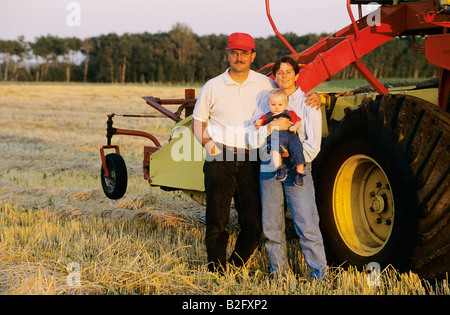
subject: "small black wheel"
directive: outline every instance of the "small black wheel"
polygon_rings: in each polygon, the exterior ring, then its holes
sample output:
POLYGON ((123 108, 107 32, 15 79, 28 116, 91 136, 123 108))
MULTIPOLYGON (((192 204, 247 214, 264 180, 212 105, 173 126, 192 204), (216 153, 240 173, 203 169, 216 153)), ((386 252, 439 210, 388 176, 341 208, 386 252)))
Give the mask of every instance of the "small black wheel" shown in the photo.
POLYGON ((109 172, 109 177, 107 178, 102 166, 101 168, 101 181, 103 190, 106 196, 111 199, 120 199, 125 194, 127 186, 127 171, 125 163, 121 155, 116 153, 112 153, 105 156, 106 164, 107 168, 109 172))

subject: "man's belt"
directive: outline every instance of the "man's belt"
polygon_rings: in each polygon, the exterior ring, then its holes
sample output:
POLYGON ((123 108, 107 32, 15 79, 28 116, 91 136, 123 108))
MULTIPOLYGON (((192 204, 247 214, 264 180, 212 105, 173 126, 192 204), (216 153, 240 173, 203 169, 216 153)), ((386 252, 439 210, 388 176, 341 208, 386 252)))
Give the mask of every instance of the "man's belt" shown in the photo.
POLYGON ((238 148, 230 146, 228 146, 224 144, 217 143, 218 148, 219 147, 223 147, 226 150, 233 152, 235 154, 249 154, 249 150, 245 148, 238 148))

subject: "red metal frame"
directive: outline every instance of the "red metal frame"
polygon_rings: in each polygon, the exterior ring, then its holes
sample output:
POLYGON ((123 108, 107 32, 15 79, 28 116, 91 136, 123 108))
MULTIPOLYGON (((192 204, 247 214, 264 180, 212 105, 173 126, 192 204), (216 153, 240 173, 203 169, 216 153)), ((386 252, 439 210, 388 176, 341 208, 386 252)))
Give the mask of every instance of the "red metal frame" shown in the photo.
POLYGON ((107 149, 115 149, 116 153, 120 155, 120 151, 119 146, 115 145, 108 145, 100 148, 100 154, 102 163, 102 167, 105 174, 106 178, 109 178, 110 175, 108 170, 106 166, 106 162, 104 150, 107 149))
POLYGON ((450 34, 446 34, 431 35, 427 38, 425 47, 425 51, 428 61, 432 64, 441 68, 439 85, 440 87, 438 99, 438 105, 446 111, 450 92, 450 34))
MULTIPOLYGON (((160 143, 152 134, 143 131, 135 130, 113 128, 113 117, 117 115, 114 113, 106 116, 108 117, 107 124, 107 145, 101 147, 100 150, 102 165, 106 178, 110 175, 106 165, 105 150, 110 149, 114 149, 117 154, 120 154, 120 150, 118 145, 112 145, 111 140, 114 135, 122 135, 143 137, 148 139, 153 142, 154 146, 144 146, 144 153, 143 164, 144 178, 149 181, 150 177, 149 171, 150 161, 150 156, 162 147, 160 143)), ((173 112, 162 105, 176 105, 185 104, 184 110, 186 117, 192 114, 194 105, 192 103, 195 99, 195 89, 185 89, 185 99, 162 99, 151 97, 142 97, 147 103, 149 105, 176 122, 179 118, 180 111, 173 112)), ((125 117, 129 116, 134 117, 150 117, 143 115, 120 115, 125 117)))
MULTIPOLYGON (((369 25, 366 17, 361 17, 361 8, 359 4, 360 19, 356 21, 351 10, 351 0, 347 0, 347 9, 351 20, 351 24, 332 35, 322 39, 316 44, 302 52, 298 53, 288 44, 286 45, 292 52, 291 56, 302 66, 297 84, 305 92, 309 91, 324 81, 329 80, 334 75, 349 65, 354 66, 357 70, 379 94, 389 93, 384 87, 362 63, 360 58, 395 37, 405 35, 428 35, 428 39, 433 47, 430 57, 427 49, 427 57, 445 64, 441 73, 441 83, 439 91, 439 106, 445 109, 450 88, 449 70, 448 65, 450 59, 448 55, 448 41, 444 42, 432 39, 435 34, 443 34, 447 39, 446 28, 450 26, 450 14, 441 14, 438 1, 434 0, 404 3, 388 6, 379 7, 380 21, 379 25, 369 25)), ((266 9, 269 20, 275 32, 285 45, 286 41, 277 30, 270 15, 269 0, 266 0, 266 9)))
MULTIPOLYGON (((174 121, 177 122, 178 117, 176 112, 173 112, 161 105, 170 105, 183 104, 187 101, 195 99, 195 89, 185 89, 185 99, 161 99, 150 96, 148 97, 142 97, 147 103, 149 105, 163 114, 174 121)), ((185 108, 186 113, 186 117, 190 115, 192 108, 193 110, 194 105, 188 105, 186 109, 185 108)))
MULTIPOLYGON (((347 0, 347 10, 352 23, 353 28, 355 33, 355 39, 358 40, 359 40, 360 35, 358 26, 355 20, 353 13, 351 9, 351 0, 347 0)), ((362 12, 361 5, 359 5, 360 20, 362 17, 362 12)))
POLYGON ((161 145, 158 140, 154 136, 149 133, 142 131, 134 130, 120 129, 116 129, 115 135, 125 135, 142 137, 146 138, 150 140, 154 143, 156 147, 161 147, 161 145))
POLYGON ((439 107, 440 107, 447 111, 447 107, 450 93, 450 71, 446 69, 441 69, 439 85, 440 85, 440 87, 438 99, 438 103, 439 107))
POLYGON ((269 0, 267 0, 265 1, 266 7, 266 13, 270 23, 275 33, 282 41, 286 46, 293 54, 297 53, 293 47, 289 44, 285 38, 281 35, 276 27, 274 22, 271 16, 269 2, 269 0))

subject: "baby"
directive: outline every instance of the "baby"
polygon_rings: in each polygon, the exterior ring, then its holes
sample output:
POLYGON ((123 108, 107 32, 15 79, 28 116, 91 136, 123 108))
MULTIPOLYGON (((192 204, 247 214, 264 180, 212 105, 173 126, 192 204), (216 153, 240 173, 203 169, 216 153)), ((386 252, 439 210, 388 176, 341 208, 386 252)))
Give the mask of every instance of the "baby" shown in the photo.
POLYGON ((262 116, 253 123, 257 130, 260 126, 265 125, 272 121, 282 117, 286 118, 293 122, 293 125, 287 130, 274 130, 268 138, 268 145, 267 150, 270 155, 276 170, 276 179, 279 181, 283 181, 287 178, 287 173, 284 169, 282 162, 282 155, 286 149, 289 153, 289 159, 296 168, 297 174, 294 180, 294 186, 303 186, 304 169, 305 159, 303 153, 303 148, 300 139, 296 133, 301 125, 301 118, 293 111, 286 110, 288 103, 287 94, 281 89, 273 89, 268 96, 268 105, 270 112, 262 116), (275 147, 270 146, 275 136, 279 138, 279 145, 275 147))

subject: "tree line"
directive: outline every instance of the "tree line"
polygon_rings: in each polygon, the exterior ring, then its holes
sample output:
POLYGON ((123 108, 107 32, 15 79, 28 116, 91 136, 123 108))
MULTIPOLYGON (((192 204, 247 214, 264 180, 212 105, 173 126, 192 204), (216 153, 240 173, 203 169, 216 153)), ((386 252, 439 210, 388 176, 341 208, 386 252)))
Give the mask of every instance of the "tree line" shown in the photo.
MULTIPOLYGON (((66 38, 50 35, 36 37, 34 42, 27 42, 22 35, 16 40, 0 40, 0 81, 46 81, 124 83, 142 83, 157 82, 188 83, 197 82, 202 83, 227 69, 228 64, 225 52, 228 36, 223 34, 198 36, 187 25, 177 23, 169 32, 130 34, 118 35, 114 33, 83 39, 74 37, 66 38)), ((363 62, 377 78, 421 78, 438 76, 439 68, 429 65, 424 55, 411 52, 412 40, 408 37, 393 39, 362 58, 363 62)), ((284 55, 288 55, 289 51, 275 35, 264 38, 255 38, 257 57, 253 65, 255 71, 284 55)), ((293 33, 283 34, 296 51, 301 52, 329 34, 310 34, 299 36, 293 33)), ((350 66, 334 76, 334 79, 343 79, 360 78, 358 72, 350 66)))

